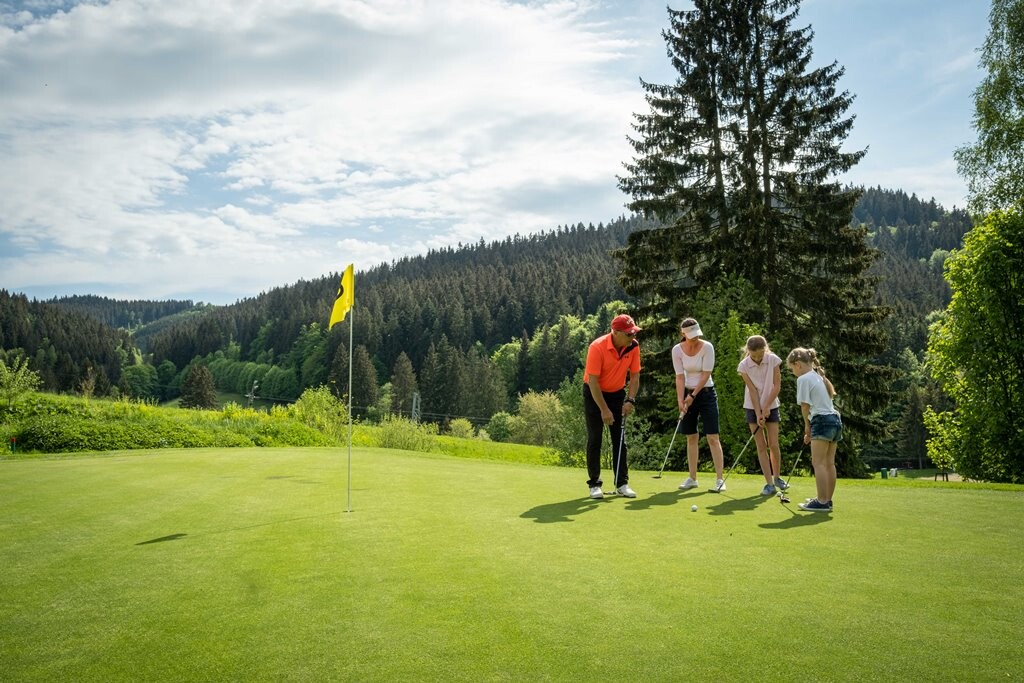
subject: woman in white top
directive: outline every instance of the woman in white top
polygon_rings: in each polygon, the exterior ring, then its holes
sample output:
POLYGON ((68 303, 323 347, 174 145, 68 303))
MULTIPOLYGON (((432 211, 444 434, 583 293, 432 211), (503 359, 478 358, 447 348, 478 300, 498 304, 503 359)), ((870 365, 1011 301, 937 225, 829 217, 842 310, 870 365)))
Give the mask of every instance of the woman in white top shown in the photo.
POLYGON ((719 416, 717 396, 711 374, 715 364, 715 354, 713 345, 702 339, 703 334, 697 321, 690 317, 681 322, 681 342, 673 347, 671 354, 676 376, 676 391, 681 423, 679 428, 687 437, 687 455, 689 476, 678 488, 684 491, 698 486, 697 471, 699 448, 698 417, 703 423, 704 432, 711 452, 717 479, 716 491, 726 490, 723 478, 723 451, 719 436, 719 416))
POLYGON ((797 401, 800 405, 804 420, 804 444, 810 443, 817 497, 798 506, 805 511, 831 512, 836 480, 835 456, 838 443, 842 438, 843 427, 839 413, 834 407, 832 399, 836 393, 832 383, 828 380, 813 348, 798 348, 792 349, 787 358, 787 364, 797 379, 797 401))
POLYGON ((766 482, 761 494, 765 496, 775 495, 777 489, 785 490, 789 485, 780 477, 780 458, 779 435, 780 418, 778 397, 781 387, 781 358, 771 352, 764 336, 754 335, 746 339, 745 356, 736 368, 745 383, 744 404, 747 424, 752 434, 760 427, 762 434, 755 438, 759 462, 766 482))

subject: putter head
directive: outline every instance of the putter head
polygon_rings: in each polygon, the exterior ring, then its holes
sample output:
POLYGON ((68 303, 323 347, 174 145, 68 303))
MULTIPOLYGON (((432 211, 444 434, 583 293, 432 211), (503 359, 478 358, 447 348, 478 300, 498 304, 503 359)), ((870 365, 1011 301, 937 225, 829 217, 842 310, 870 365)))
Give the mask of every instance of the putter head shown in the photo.
POLYGON ((782 504, 790 503, 790 500, 788 496, 781 494, 780 493, 779 497, 782 504))

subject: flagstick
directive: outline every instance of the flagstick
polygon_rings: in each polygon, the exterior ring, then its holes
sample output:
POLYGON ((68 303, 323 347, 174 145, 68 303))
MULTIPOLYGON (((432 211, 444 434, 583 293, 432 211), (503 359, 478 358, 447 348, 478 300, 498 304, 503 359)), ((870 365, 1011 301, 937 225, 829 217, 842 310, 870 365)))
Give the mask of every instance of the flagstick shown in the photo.
POLYGON ((348 410, 349 415, 348 424, 348 468, 347 485, 348 489, 347 496, 347 512, 351 512, 351 470, 352 448, 352 403, 353 399, 352 388, 353 358, 353 340, 354 318, 354 301, 351 309, 349 312, 350 322, 349 365, 348 394, 349 403, 348 410))

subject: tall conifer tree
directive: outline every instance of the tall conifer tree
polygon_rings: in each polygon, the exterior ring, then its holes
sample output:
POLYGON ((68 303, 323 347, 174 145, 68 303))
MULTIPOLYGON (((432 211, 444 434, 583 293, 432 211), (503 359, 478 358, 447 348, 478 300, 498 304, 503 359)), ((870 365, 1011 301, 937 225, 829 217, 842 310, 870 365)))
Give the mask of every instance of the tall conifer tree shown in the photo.
POLYGON ((881 401, 883 371, 868 360, 882 351, 884 310, 869 303, 875 285, 865 274, 876 253, 867 245, 865 229, 849 227, 858 192, 841 187, 836 177, 851 168, 865 153, 840 149, 854 122, 846 113, 853 97, 836 89, 843 70, 836 63, 810 70, 812 30, 795 26, 800 0, 695 0, 693 11, 669 11, 669 28, 663 32, 669 57, 679 76, 672 85, 641 82, 650 111, 635 115, 634 157, 619 185, 631 198, 630 209, 661 222, 661 226, 634 232, 621 254, 623 286, 640 301, 639 312, 646 333, 671 338, 680 319, 692 312, 696 293, 739 275, 758 295, 744 321, 761 325, 777 349, 800 345, 817 347, 837 380, 855 425, 881 401))
POLYGON ((409 358, 403 350, 398 356, 394 364, 393 373, 391 377, 392 387, 392 410, 396 415, 407 416, 411 415, 413 396, 418 391, 416 375, 409 358))

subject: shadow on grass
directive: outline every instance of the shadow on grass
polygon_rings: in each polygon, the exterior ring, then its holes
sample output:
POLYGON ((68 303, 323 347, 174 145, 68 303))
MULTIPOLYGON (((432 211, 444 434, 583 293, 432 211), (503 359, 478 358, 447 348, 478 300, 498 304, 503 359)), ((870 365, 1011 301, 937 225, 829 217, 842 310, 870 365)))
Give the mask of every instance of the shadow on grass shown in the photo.
POLYGON ((761 528, 770 529, 785 529, 813 525, 826 522, 831 521, 832 517, 831 513, 795 511, 787 506, 785 507, 792 515, 792 517, 776 522, 758 524, 761 528))
MULTIPOLYGON (((240 531, 267 526, 289 523, 313 519, 336 516, 341 513, 334 512, 317 515, 305 516, 253 524, 224 529, 209 531, 203 533, 191 534, 192 538, 240 531)), ((186 533, 176 533, 144 541, 134 544, 137 546, 153 544, 170 541, 180 540, 191 535, 186 533)))
POLYGON ((538 523, 569 522, 574 521, 572 517, 597 508, 601 505, 603 501, 587 498, 579 498, 566 501, 541 505, 534 507, 519 516, 525 519, 532 519, 538 523))
POLYGON ((645 510, 655 507, 669 506, 682 503, 688 505, 700 501, 707 502, 706 495, 717 496, 713 491, 696 488, 685 490, 677 489, 658 493, 645 498, 638 498, 627 505, 628 510, 645 510))
POLYGON ((751 497, 743 498, 733 498, 726 492, 713 494, 715 500, 721 499, 721 502, 708 505, 706 508, 709 514, 718 516, 725 515, 731 515, 737 512, 754 510, 766 502, 777 500, 773 497, 763 496, 757 494, 751 497))
POLYGON ((647 510, 654 507, 669 506, 677 504, 682 501, 689 502, 685 493, 681 491, 671 491, 658 493, 648 497, 631 500, 625 508, 632 511, 641 510, 647 510))
POLYGON ((189 535, 185 533, 177 533, 170 535, 152 539, 134 544, 137 546, 179 540, 189 535))

